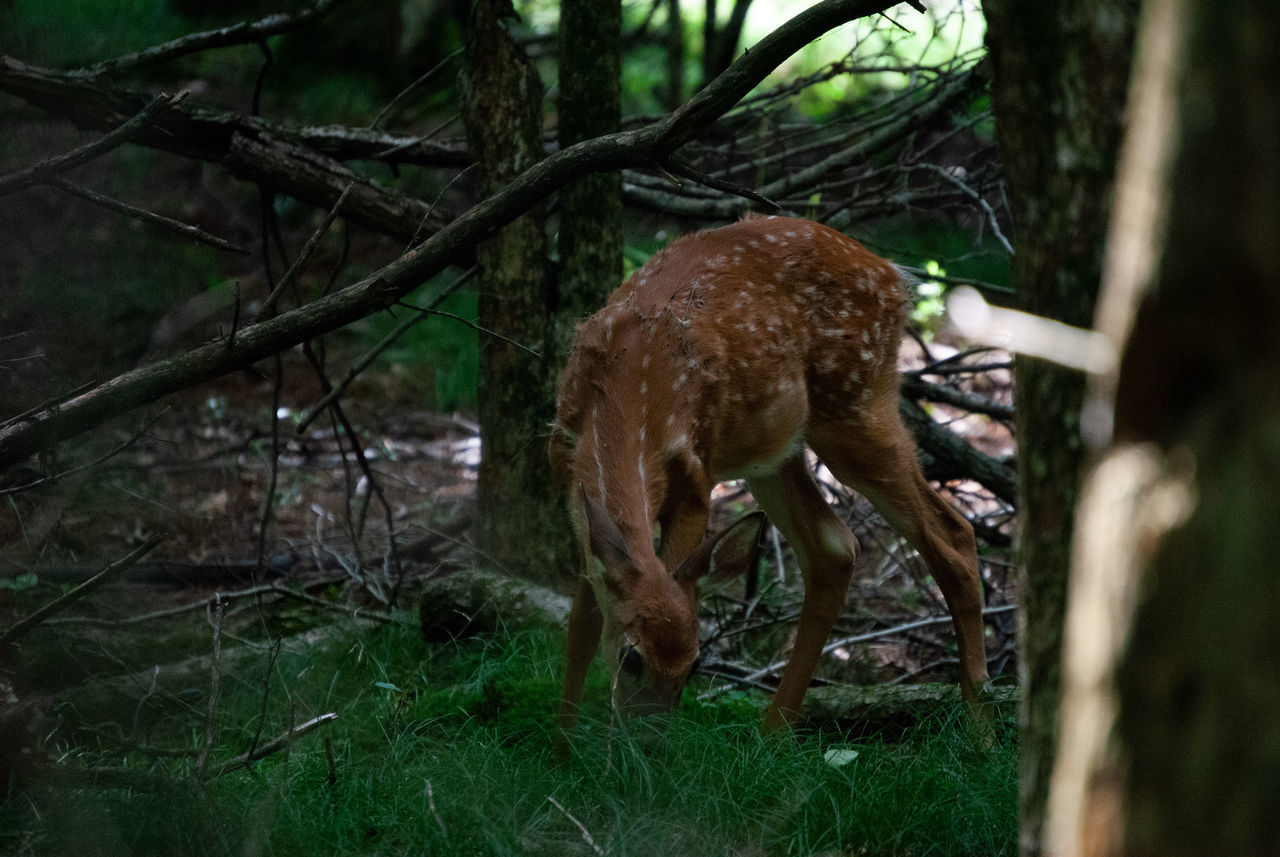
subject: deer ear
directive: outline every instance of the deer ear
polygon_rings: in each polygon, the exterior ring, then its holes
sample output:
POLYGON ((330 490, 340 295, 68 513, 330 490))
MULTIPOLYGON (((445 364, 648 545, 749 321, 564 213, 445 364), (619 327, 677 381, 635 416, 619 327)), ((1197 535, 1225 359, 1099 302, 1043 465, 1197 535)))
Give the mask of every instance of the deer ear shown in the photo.
POLYGON ((585 508, 590 551, 604 563, 606 570, 614 569, 631 564, 631 559, 619 530, 603 504, 589 497, 583 487, 579 486, 580 496, 585 508))
POLYGON ((767 519, 762 511, 754 511, 740 518, 717 535, 706 538, 681 565, 675 575, 680 582, 691 582, 709 574, 722 580, 743 574, 755 564, 761 538, 767 519))

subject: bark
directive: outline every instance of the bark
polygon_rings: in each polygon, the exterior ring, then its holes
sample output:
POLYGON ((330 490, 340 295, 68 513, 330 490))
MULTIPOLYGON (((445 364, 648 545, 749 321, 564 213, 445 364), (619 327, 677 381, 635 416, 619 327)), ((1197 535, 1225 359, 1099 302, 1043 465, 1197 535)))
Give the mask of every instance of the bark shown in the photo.
MULTIPOLYGON (((559 277, 552 298, 553 325, 550 354, 553 379, 557 377, 567 358, 577 321, 601 307, 610 291, 622 280, 622 189, 621 172, 592 175, 567 185, 561 192, 558 244, 560 259, 559 277)), ((621 120, 621 3, 616 0, 568 0, 560 5, 560 62, 559 139, 562 147, 617 131, 621 120)), ((544 534, 554 550, 560 579, 566 583, 578 572, 576 547, 560 497, 558 504, 561 526, 544 534)))
POLYGON ((929 480, 945 482, 955 479, 973 479, 981 483, 995 495, 1011 505, 1016 503, 1016 476, 1012 467, 980 452, 954 433, 939 426, 918 403, 904 395, 900 400, 899 410, 904 422, 914 435, 921 453, 922 465, 929 480))
MULTIPOLYGON (((544 581, 555 573, 555 554, 541 535, 554 531, 558 523, 554 486, 540 439, 553 418, 551 364, 551 316, 547 298, 547 244, 544 226, 545 210, 540 203, 480 245, 477 251, 480 288, 478 319, 480 327, 498 335, 483 337, 480 348, 479 419, 483 452, 477 486, 479 541, 486 560, 502 570, 544 581)), ((541 131, 542 86, 534 65, 506 28, 506 21, 515 15, 509 0, 479 0, 474 4, 467 35, 463 114, 470 147, 480 167, 481 193, 492 196, 542 158, 541 131)))
POLYGON ((467 570, 431 579, 423 587, 419 605, 420 634, 427 641, 444 641, 461 637, 489 635, 515 629, 539 626, 561 628, 567 623, 571 599, 544 587, 493 572, 467 570))
POLYGON ((683 22, 679 0, 666 0, 666 12, 665 51, 667 86, 663 93, 663 104, 669 110, 676 110, 684 99, 684 65, 685 59, 683 22))
POLYGON ((197 385, 392 305, 497 229, 572 180, 589 173, 608 171, 646 162, 661 162, 731 107, 788 56, 823 33, 847 21, 883 10, 887 0, 828 0, 797 15, 745 54, 729 71, 670 116, 642 128, 588 140, 554 154, 460 216, 394 262, 361 281, 296 309, 240 329, 227 339, 201 347, 176 358, 145 365, 84 391, 72 393, 0 423, 0 468, 88 431, 113 417, 177 391, 197 385))
POLYGON ((1114 390, 1114 439, 1092 476, 1078 540, 1083 560, 1074 566, 1068 662, 1070 705, 1064 707, 1064 740, 1054 781, 1053 839, 1056 853, 1091 855, 1276 854, 1280 848, 1280 673, 1280 578, 1273 572, 1280 542, 1274 511, 1280 504, 1280 339, 1280 278, 1274 262, 1275 235, 1280 234, 1280 89, 1262 84, 1280 64, 1280 29, 1271 4, 1157 0, 1145 8, 1142 52, 1134 93, 1134 125, 1128 138, 1099 326, 1124 347, 1118 377, 1097 383, 1098 405, 1107 408, 1114 390), (1092 617, 1105 616, 1112 632, 1097 640, 1092 617))
MULTIPOLYGON (((1136 6, 1135 0, 1101 0, 1072 4, 1021 3, 1016 0, 989 0, 984 6, 988 21, 988 44, 993 71, 993 99, 1006 173, 1016 252, 1011 270, 1022 310, 1087 327, 1092 320, 1111 200, 1115 158, 1120 139, 1136 6)), ((1021 850, 1026 856, 1039 853, 1045 801, 1056 738, 1060 683, 1061 631, 1083 447, 1079 424, 1084 387, 1080 374, 1032 359, 1019 358, 1015 372, 1020 481, 1020 666, 1022 686, 1021 850)))
MULTIPOLYGON (((872 735, 887 741, 900 740, 917 724, 948 710, 959 710, 963 702, 958 684, 924 684, 867 686, 831 685, 810 688, 805 696, 802 715, 806 725, 830 731, 845 737, 872 735)), ((991 702, 995 706, 992 715, 1000 719, 1011 717, 1017 705, 1017 689, 1006 685, 993 688, 991 702)))

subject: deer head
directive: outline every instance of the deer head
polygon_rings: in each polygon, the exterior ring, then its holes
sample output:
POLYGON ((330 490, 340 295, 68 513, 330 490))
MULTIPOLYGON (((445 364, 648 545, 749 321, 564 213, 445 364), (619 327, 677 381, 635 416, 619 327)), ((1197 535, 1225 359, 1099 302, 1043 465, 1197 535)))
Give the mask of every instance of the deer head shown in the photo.
POLYGON ((671 710, 679 703, 683 689, 700 660, 697 608, 699 579, 711 574, 721 578, 741 574, 753 564, 765 516, 759 513, 745 515, 716 536, 707 538, 675 568, 667 568, 651 545, 633 551, 605 507, 581 489, 580 500, 590 553, 588 568, 593 594, 602 611, 603 625, 601 638, 610 675, 613 709, 623 718, 671 710))

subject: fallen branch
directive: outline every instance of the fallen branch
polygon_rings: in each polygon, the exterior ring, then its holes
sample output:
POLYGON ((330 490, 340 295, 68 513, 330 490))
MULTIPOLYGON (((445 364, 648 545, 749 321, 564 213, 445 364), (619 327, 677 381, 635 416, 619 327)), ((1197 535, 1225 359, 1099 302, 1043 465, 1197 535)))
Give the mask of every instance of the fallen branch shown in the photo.
POLYGON ((23 637, 47 618, 64 609, 110 580, 121 572, 130 567, 164 541, 165 536, 152 536, 120 560, 108 566, 96 575, 73 589, 65 593, 12 626, 0 636, 0 647, 23 637))
POLYGON ((243 367, 392 305, 478 243, 567 183, 588 173, 612 171, 643 162, 662 162, 744 96, 786 58, 828 30, 847 21, 884 10, 889 0, 825 0, 792 18, 739 58, 729 69, 671 115, 648 126, 588 140, 559 151, 528 169, 502 190, 479 203, 393 263, 364 280, 298 308, 239 330, 233 343, 213 343, 174 358, 134 369, 90 390, 0 430, 0 467, 8 466, 43 448, 83 433, 128 410, 243 367))
POLYGON ((904 421, 915 437, 920 448, 926 475, 931 479, 946 481, 957 478, 972 479, 982 484, 1000 499, 1012 506, 1016 505, 1016 473, 1012 467, 978 451, 964 440, 932 420, 920 405, 904 396, 899 399, 899 409, 904 421))
POLYGON ((208 775, 207 779, 213 779, 240 768, 244 768, 255 762, 286 748, 299 738, 336 719, 338 713, 326 713, 293 727, 275 738, 250 751, 220 763, 208 775))

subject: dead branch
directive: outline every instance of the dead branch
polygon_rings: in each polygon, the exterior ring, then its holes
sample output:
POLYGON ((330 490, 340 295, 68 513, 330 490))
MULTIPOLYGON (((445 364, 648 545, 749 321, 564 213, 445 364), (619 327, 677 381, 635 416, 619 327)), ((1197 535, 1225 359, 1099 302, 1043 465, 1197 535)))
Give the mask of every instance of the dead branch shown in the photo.
POLYGON ((963 439, 939 425, 916 402, 902 396, 899 401, 899 409, 905 423, 915 436, 921 451, 925 472, 930 479, 942 481, 959 478, 976 480, 1009 505, 1016 505, 1016 473, 1012 467, 976 450, 963 439))
POLYGON ((268 37, 293 30, 322 16, 348 0, 317 0, 311 6, 294 12, 273 14, 254 21, 242 21, 230 26, 192 34, 137 52, 101 62, 77 70, 71 74, 80 77, 95 78, 163 63, 184 56, 212 49, 262 41, 268 37))
MULTIPOLYGON (((181 356, 135 369, 62 403, 57 409, 42 410, 0 430, 0 468, 42 449, 83 433, 111 417, 168 394, 209 380, 390 306, 498 229, 568 182, 587 173, 611 171, 638 163, 663 161, 744 96, 783 60, 824 32, 847 21, 885 9, 889 0, 825 0, 792 18, 739 58, 729 69, 674 113, 645 127, 588 140, 555 153, 527 170, 505 188, 474 206, 405 255, 364 280, 294 310, 241 329, 232 343, 212 343, 181 356)), ((0 63, 7 72, 14 62, 6 58, 0 63)), ((0 73, 0 87, 9 75, 0 73)))
POLYGON ((1014 413, 1012 405, 1002 403, 987 397, 971 394, 947 385, 927 382, 917 375, 903 377, 901 387, 903 394, 909 397, 947 405, 972 413, 982 414, 1006 422, 1013 421, 1014 413))
MULTIPOLYGON (((237 134, 251 138, 261 137, 287 141, 337 160, 362 159, 427 166, 465 168, 472 163, 464 145, 455 141, 426 141, 418 137, 343 126, 291 126, 236 112, 185 104, 172 107, 137 134, 135 141, 148 147, 218 163, 227 155, 232 138, 237 134)), ((97 80, 70 72, 33 66, 8 56, 0 56, 0 88, 81 127, 104 130, 117 126, 144 108, 151 96, 143 92, 105 85, 97 80)))
POLYGON ((246 767, 255 762, 289 747, 293 742, 323 725, 337 719, 337 713, 329 712, 318 716, 291 728, 267 742, 245 753, 220 763, 207 775, 210 780, 235 770, 246 767))
POLYGON ((187 239, 218 249, 247 255, 249 251, 197 227, 114 199, 58 177, 47 179, 48 183, 57 188, 99 206, 145 223, 157 226, 187 239))
POLYGON ((17 623, 0 635, 0 647, 23 637, 47 618, 64 609, 110 580, 121 572, 130 567, 164 541, 165 536, 152 536, 120 560, 108 566, 96 575, 78 586, 55 599, 17 623))
POLYGON ((195 767, 194 777, 196 781, 203 780, 209 756, 213 743, 217 706, 220 699, 221 677, 222 627, 226 602, 216 595, 212 621, 213 627, 213 640, 210 661, 210 681, 202 741, 195 767))
POLYGON ((0 178, 0 197, 44 182, 57 175, 88 162, 135 138, 167 110, 177 105, 189 94, 186 89, 174 95, 162 94, 154 98, 135 114, 102 138, 64 154, 49 158, 29 168, 0 178))

